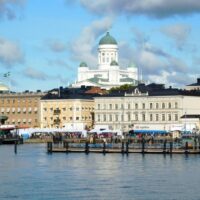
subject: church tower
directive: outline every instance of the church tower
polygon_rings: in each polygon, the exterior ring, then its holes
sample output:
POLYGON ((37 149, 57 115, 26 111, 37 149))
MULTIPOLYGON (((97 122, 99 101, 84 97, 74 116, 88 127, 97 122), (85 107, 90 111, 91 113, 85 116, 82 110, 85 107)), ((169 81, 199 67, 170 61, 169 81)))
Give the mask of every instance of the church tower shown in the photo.
POLYGON ((114 61, 118 63, 118 48, 117 41, 107 32, 105 36, 101 38, 100 42, 99 40, 98 55, 98 67, 100 70, 109 69, 111 63, 114 61))

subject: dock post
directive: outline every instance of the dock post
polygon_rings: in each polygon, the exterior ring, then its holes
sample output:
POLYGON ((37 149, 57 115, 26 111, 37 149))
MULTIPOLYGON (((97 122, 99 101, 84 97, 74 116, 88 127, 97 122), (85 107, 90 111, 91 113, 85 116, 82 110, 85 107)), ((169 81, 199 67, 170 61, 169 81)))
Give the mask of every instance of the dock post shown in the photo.
POLYGON ((52 149, 53 147, 52 142, 47 142, 47 151, 48 153, 52 153, 52 149))
POLYGON ((126 142, 126 154, 130 153, 129 152, 129 142, 126 142))
POLYGON ((194 149, 197 150, 197 139, 195 135, 194 140, 194 149))
POLYGON ((17 153, 17 140, 15 140, 14 147, 14 151, 16 155, 17 153))
POLYGON ((167 140, 165 138, 163 146, 163 153, 166 153, 166 146, 167 140))
POLYGON ((170 145, 170 154, 172 154, 173 146, 173 142, 171 140, 170 145))
POLYGON ((185 145, 185 152, 187 155, 188 151, 188 142, 186 142, 185 145))
POLYGON ((64 141, 63 144, 63 148, 67 149, 66 150, 66 153, 68 153, 68 142, 64 141))
POLYGON ((145 151, 145 140, 146 139, 142 138, 142 152, 144 155, 145 151))
POLYGON ((89 152, 89 145, 88 141, 86 141, 85 146, 85 153, 88 154, 89 152))
POLYGON ((122 142, 121 151, 121 153, 125 154, 124 153, 124 142, 122 142))
POLYGON ((107 143, 103 142, 103 154, 107 153, 106 152, 106 144, 107 143))

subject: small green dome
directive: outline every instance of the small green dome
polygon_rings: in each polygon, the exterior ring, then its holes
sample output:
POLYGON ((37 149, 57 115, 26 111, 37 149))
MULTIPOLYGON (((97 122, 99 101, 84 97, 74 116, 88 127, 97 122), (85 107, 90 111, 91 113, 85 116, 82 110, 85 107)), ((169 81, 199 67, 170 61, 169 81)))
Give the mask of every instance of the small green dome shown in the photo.
POLYGON ((118 64, 114 59, 110 64, 110 66, 118 66, 118 64))
POLYGON ((81 62, 79 66, 80 67, 88 67, 86 62, 81 62))
POLYGON ((128 66, 128 68, 136 68, 136 67, 135 63, 131 62, 128 66))
POLYGON ((110 44, 117 45, 117 40, 116 42, 115 38, 112 37, 109 33, 108 31, 105 36, 100 39, 99 44, 99 45, 103 45, 110 44))

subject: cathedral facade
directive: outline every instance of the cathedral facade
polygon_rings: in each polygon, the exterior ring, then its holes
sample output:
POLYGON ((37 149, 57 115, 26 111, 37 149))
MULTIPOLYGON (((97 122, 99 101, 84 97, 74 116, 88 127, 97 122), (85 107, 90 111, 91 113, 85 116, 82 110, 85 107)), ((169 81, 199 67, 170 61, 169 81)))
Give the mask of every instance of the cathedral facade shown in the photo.
POLYGON ((138 82, 138 70, 135 65, 131 64, 126 68, 126 69, 119 66, 118 47, 117 41, 116 41, 114 37, 113 37, 107 32, 105 36, 100 39, 98 49, 98 68, 96 69, 90 69, 86 62, 81 62, 78 68, 78 77, 77 81, 73 84, 72 83, 72 87, 79 87, 83 85, 88 86, 97 86, 105 89, 109 89, 113 87, 117 87, 121 85, 127 84, 131 84, 136 85, 138 82))

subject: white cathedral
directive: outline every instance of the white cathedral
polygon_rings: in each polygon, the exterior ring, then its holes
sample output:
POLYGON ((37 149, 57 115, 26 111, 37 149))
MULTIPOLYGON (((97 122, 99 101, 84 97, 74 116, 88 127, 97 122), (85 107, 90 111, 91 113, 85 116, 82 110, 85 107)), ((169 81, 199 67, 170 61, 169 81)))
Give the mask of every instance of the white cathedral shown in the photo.
POLYGON ((105 36, 101 38, 99 42, 98 53, 98 69, 90 69, 87 64, 86 62, 81 62, 78 68, 78 79, 73 85, 72 83, 72 87, 79 87, 83 85, 88 86, 97 86, 105 89, 109 89, 113 87, 117 87, 121 85, 127 84, 131 84, 136 85, 138 82, 138 70, 134 64, 130 64, 127 68, 128 69, 121 69, 118 63, 118 45, 116 40, 107 32, 105 36))

